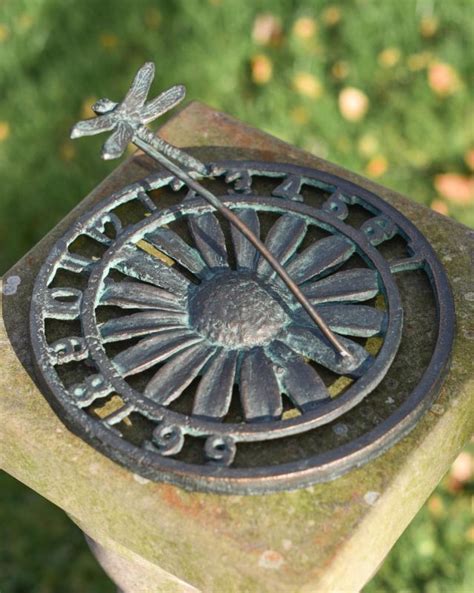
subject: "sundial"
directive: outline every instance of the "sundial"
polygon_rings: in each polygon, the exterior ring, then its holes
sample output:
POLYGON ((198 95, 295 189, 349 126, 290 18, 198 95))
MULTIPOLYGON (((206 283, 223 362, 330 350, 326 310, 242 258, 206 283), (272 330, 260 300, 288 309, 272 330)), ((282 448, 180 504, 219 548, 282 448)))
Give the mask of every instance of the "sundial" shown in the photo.
POLYGON ((31 338, 38 375, 48 400, 68 427, 101 452, 140 475, 191 489, 222 493, 249 494, 304 487, 336 477, 377 457, 409 432, 433 402, 448 367, 454 332, 453 300, 445 272, 427 240, 407 218, 375 194, 349 180, 316 169, 286 163, 251 160, 217 160, 207 163, 159 139, 145 125, 182 101, 185 87, 176 86, 147 101, 155 69, 149 62, 140 69, 121 104, 104 98, 92 105, 97 117, 75 124, 71 137, 110 132, 101 154, 106 160, 120 157, 131 141, 161 165, 145 178, 113 193, 77 218, 48 254, 36 278, 31 307, 31 338), (407 325, 406 313, 415 292, 412 278, 425 283, 434 311, 429 329, 435 338, 419 379, 391 403, 389 414, 376 412, 402 348, 409 349, 414 320, 407 325), (362 435, 357 429, 356 413, 373 417, 373 427, 362 435), (329 427, 346 438, 335 445, 327 438, 329 427))

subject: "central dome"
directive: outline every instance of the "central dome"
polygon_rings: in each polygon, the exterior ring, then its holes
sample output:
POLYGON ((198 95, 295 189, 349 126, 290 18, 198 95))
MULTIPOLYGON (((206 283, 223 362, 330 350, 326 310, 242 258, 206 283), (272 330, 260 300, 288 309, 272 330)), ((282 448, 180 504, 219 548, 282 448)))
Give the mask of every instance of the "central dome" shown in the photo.
POLYGON ((191 299, 190 306, 191 323, 198 332, 206 337, 212 342, 230 348, 249 348, 266 344, 275 338, 288 319, 285 312, 280 304, 265 285, 254 277, 237 272, 226 272, 203 282, 191 299))

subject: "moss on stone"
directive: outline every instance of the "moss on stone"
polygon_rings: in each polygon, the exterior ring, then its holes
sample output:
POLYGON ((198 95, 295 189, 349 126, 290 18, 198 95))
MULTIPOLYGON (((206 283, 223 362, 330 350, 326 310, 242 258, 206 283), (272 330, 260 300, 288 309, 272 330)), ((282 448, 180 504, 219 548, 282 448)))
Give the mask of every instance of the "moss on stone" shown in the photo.
MULTIPOLYGON (((97 542, 123 553, 126 549, 206 592, 267 593, 345 589, 362 587, 436 484, 473 428, 472 348, 474 332, 468 325, 473 305, 470 266, 473 232, 384 188, 309 155, 198 104, 192 104, 163 128, 163 136, 179 145, 227 144, 235 157, 248 155, 248 146, 261 151, 263 158, 276 158, 310 165, 344 176, 378 193, 408 216, 430 240, 447 269, 455 295, 458 325, 452 367, 433 411, 426 414, 411 434, 376 460, 333 481, 297 491, 260 496, 225 496, 186 492, 173 486, 147 482, 102 456, 63 426, 35 385, 28 340, 28 312, 31 286, 42 253, 71 220, 71 216, 6 275, 14 274, 23 279, 15 295, 3 296, 6 327, 0 326, 0 427, 0 467, 67 511, 97 542)), ((143 156, 123 165, 70 215, 74 216, 114 188, 145 175, 151 165, 143 156)), ((355 431, 360 421, 355 413, 347 419, 355 431)), ((414 332, 412 348, 422 348, 424 343, 414 332)), ((206 149, 206 155, 215 159, 216 150, 206 149)), ((178 590, 170 579, 169 592, 178 590)))

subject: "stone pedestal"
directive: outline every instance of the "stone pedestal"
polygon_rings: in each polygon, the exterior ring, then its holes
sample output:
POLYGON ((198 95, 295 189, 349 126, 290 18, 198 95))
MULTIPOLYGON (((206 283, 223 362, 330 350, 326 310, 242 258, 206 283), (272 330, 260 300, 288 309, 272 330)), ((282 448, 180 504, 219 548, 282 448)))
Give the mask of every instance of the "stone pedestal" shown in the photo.
MULTIPOLYGON (((334 481, 298 491, 261 496, 226 496, 186 492, 170 485, 149 482, 113 463, 68 431, 47 404, 36 385, 28 334, 29 302, 34 278, 46 253, 75 217, 113 190, 147 175, 154 164, 139 153, 118 168, 3 278, 3 318, 0 327, 0 467, 66 511, 89 536, 104 548, 97 551, 102 565, 124 591, 136 593, 180 592, 235 593, 357 591, 372 577, 382 560, 441 478, 472 431, 474 417, 472 369, 474 330, 472 326, 474 295, 472 280, 473 232, 401 196, 299 150, 198 103, 192 103, 161 129, 161 136, 181 147, 227 147, 225 157, 244 158, 250 148, 259 152, 259 158, 300 163, 346 177, 383 197, 414 222, 430 241, 447 269, 455 296, 457 315, 457 334, 451 369, 438 399, 411 434, 378 459, 334 481)), ((223 150, 209 148, 198 154, 213 159, 223 150)))

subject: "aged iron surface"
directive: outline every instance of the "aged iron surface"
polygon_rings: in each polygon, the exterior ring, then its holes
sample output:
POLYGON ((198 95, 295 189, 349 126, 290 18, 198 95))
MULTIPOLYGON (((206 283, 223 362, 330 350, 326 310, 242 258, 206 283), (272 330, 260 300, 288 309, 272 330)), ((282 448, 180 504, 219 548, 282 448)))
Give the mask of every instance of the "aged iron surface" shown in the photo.
MULTIPOLYGON (((199 197, 202 192, 184 183, 176 173, 157 173, 116 193, 82 216, 53 248, 38 275, 32 300, 31 335, 36 361, 54 407, 70 427, 107 455, 146 477, 210 491, 253 493, 300 487, 334 477, 373 458, 406 434, 433 400, 448 363, 453 337, 454 317, 451 293, 443 269, 428 243, 408 220, 378 197, 345 180, 316 170, 283 164, 237 161, 202 163, 169 146, 167 155, 199 173, 204 189, 242 222, 258 241, 249 241, 223 212, 199 197), (372 431, 341 446, 313 454, 297 441, 342 416, 350 425, 350 410, 375 391, 396 357, 403 335, 403 307, 397 278, 414 272, 426 274, 436 307, 437 342, 421 380, 390 417, 383 419, 372 431), (259 242, 275 257, 324 323, 321 329, 259 250, 259 242), (278 441, 297 449, 297 458, 267 454, 278 441), (342 357, 324 332, 326 326, 351 356, 342 357), (397 244, 398 251, 384 248, 397 244)), ((180 100, 182 87, 175 87, 144 106, 148 86, 138 107, 129 94, 121 105, 103 100, 96 106, 98 131, 116 129, 105 145, 105 155, 119 155, 137 132, 133 126, 123 128, 115 110, 123 110, 139 127, 180 100)), ((91 132, 92 123, 79 122, 75 134, 91 132)))
POLYGON ((170 145, 151 133, 144 124, 155 119, 173 107, 184 98, 185 90, 182 85, 172 87, 153 100, 145 103, 155 72, 154 64, 149 62, 144 64, 139 70, 123 102, 119 104, 104 97, 91 107, 99 117, 78 122, 70 133, 73 138, 115 130, 103 146, 102 155, 103 159, 112 159, 121 156, 129 142, 133 142, 189 188, 206 200, 232 224, 255 247, 282 279, 286 285, 323 333, 330 343, 342 357, 351 358, 351 353, 334 334, 305 296, 279 261, 245 222, 245 221, 224 205, 220 199, 194 179, 193 175, 215 174, 219 171, 210 170, 202 163, 177 148, 170 145), (190 174, 178 166, 173 161, 177 162, 190 169, 190 174))

